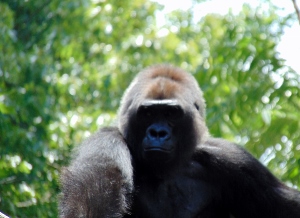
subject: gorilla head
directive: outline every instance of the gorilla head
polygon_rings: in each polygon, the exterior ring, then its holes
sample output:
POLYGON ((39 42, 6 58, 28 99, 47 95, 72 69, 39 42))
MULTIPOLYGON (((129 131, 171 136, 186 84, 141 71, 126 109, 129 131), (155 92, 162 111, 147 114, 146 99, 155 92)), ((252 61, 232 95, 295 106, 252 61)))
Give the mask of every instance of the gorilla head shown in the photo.
POLYGON ((203 99, 202 92, 199 87, 193 76, 180 69, 169 66, 162 65, 149 68, 139 73, 124 94, 119 112, 119 129, 126 140, 133 155, 133 159, 140 163, 137 165, 157 170, 157 168, 169 170, 169 168, 181 164, 191 156, 195 146, 205 139, 208 133, 204 120, 205 108, 205 103, 203 99))

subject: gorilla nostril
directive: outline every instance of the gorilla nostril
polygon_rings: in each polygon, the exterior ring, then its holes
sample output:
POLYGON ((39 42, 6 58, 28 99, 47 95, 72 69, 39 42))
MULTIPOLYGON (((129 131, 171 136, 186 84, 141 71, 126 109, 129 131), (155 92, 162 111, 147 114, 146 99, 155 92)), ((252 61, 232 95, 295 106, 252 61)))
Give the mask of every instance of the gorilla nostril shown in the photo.
POLYGON ((163 130, 163 131, 158 132, 159 139, 160 138, 166 138, 168 134, 167 132, 163 130))
POLYGON ((149 135, 154 138, 156 138, 158 135, 157 131, 153 129, 150 129, 149 131, 149 135))
POLYGON ((165 140, 169 138, 170 136, 170 134, 168 130, 164 128, 152 127, 150 127, 147 132, 148 137, 154 139, 161 139, 165 140))

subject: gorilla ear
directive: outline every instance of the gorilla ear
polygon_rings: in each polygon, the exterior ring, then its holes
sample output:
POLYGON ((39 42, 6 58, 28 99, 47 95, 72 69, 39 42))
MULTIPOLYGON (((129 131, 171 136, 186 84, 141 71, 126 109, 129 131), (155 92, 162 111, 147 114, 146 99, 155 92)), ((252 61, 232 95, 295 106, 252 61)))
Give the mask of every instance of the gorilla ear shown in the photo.
POLYGON ((198 112, 199 110, 200 109, 198 104, 195 102, 194 105, 197 110, 198 112))

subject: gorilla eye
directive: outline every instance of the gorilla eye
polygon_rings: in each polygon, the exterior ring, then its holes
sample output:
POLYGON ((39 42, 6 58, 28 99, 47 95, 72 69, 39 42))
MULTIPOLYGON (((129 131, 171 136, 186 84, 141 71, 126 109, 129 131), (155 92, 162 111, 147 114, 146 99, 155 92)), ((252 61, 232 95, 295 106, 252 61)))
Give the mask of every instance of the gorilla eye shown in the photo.
POLYGON ((138 115, 140 116, 149 118, 153 116, 153 112, 151 108, 145 107, 140 107, 138 110, 138 115))
POLYGON ((199 111, 199 107, 197 103, 194 103, 195 108, 199 111))
POLYGON ((173 107, 169 108, 164 111, 164 115, 167 119, 171 119, 174 120, 178 119, 182 117, 183 113, 182 109, 178 107, 173 107))
POLYGON ((145 114, 147 117, 151 117, 152 116, 152 112, 150 110, 146 110, 145 114))
POLYGON ((175 115, 173 113, 171 110, 167 110, 166 112, 165 110, 164 116, 168 118, 170 118, 175 115))

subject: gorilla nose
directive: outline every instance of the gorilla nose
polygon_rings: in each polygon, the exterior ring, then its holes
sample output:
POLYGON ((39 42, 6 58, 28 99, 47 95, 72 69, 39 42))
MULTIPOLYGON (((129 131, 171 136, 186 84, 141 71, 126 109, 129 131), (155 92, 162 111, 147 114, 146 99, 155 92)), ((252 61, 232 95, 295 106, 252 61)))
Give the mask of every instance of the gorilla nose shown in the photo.
POLYGON ((157 138, 166 138, 168 134, 167 131, 163 130, 158 131, 154 129, 150 129, 149 132, 150 137, 157 138))
POLYGON ((171 135, 170 128, 169 128, 166 126, 159 124, 152 124, 147 130, 147 137, 154 140, 165 140, 169 139, 171 135))

